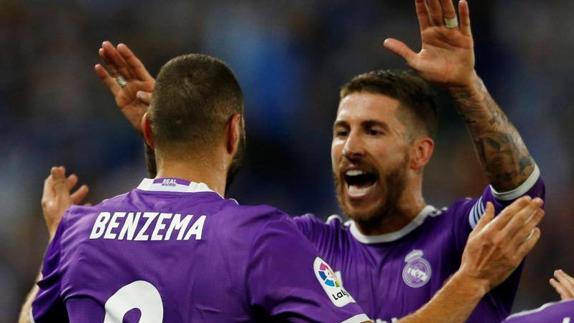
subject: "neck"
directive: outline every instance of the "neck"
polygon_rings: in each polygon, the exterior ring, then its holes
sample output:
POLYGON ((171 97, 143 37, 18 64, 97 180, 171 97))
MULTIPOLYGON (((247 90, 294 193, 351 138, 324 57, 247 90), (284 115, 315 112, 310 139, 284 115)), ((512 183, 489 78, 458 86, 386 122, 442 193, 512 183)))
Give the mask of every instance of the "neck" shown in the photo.
POLYGON ((227 170, 224 163, 218 163, 211 160, 210 162, 199 160, 195 161, 183 160, 157 160, 158 168, 156 178, 176 178, 183 179, 188 181, 205 183, 208 187, 223 196, 225 195, 226 181, 226 172, 227 170))
POLYGON ((357 227, 362 234, 367 235, 379 235, 394 232, 400 230, 413 221, 414 218, 422 211, 426 204, 422 195, 422 178, 407 184, 402 193, 396 202, 388 201, 395 205, 386 204, 380 214, 371 220, 363 221, 355 221, 357 227))

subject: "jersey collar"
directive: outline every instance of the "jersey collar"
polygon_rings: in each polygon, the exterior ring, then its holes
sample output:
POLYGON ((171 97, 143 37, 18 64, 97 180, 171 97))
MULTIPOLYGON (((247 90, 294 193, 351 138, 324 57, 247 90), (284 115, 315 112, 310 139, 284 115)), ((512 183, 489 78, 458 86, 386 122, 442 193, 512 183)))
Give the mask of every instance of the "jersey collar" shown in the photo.
POLYGON ((203 192, 211 192, 219 194, 208 187, 207 184, 199 182, 191 182, 186 180, 175 178, 158 178, 154 179, 146 178, 142 180, 137 189, 145 191, 166 192, 192 193, 203 192))
POLYGON ((435 207, 430 205, 426 205, 421 211, 411 222, 401 229, 396 231, 384 234, 378 235, 363 235, 357 227, 355 222, 351 220, 350 223, 350 231, 353 237, 360 242, 366 244, 371 244, 395 241, 405 236, 421 225, 425 220, 427 216, 436 211, 435 207))

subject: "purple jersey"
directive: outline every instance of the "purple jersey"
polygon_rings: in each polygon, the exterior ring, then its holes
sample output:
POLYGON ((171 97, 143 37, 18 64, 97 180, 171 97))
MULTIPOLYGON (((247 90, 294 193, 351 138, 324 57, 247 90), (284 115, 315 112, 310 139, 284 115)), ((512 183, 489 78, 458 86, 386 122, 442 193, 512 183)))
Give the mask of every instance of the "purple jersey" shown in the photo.
MULTIPOLYGON (((313 242, 322 257, 327 260, 341 277, 344 285, 370 317, 378 322, 391 322, 421 308, 442 287, 444 283, 459 267, 462 254, 469 234, 483 213, 487 202, 493 202, 497 213, 520 196, 527 194, 533 197, 544 197, 544 185, 537 167, 534 172, 524 184, 512 191, 499 193, 488 187, 478 199, 463 199, 455 202, 450 207, 439 210, 427 205, 414 220, 399 231, 377 236, 366 236, 360 233, 352 221, 344 222, 337 216, 332 216, 325 223, 310 214, 295 218, 297 224, 305 235, 313 242)), ((509 315, 518 285, 521 269, 517 269, 505 282, 483 298, 467 322, 499 322, 509 315)))
POLYGON ((146 179, 136 189, 92 207, 73 207, 66 213, 45 255, 39 292, 33 304, 33 317, 36 322, 206 322, 242 322, 278 320, 324 322, 360 322, 368 319, 353 299, 342 287, 338 278, 288 216, 270 206, 240 206, 236 201, 223 198, 203 184, 173 179, 146 179))
POLYGON ((521 312, 513 315, 507 318, 503 323, 537 323, 541 322, 550 323, 574 323, 574 300, 567 300, 569 301, 564 301, 546 304, 537 309, 521 312))

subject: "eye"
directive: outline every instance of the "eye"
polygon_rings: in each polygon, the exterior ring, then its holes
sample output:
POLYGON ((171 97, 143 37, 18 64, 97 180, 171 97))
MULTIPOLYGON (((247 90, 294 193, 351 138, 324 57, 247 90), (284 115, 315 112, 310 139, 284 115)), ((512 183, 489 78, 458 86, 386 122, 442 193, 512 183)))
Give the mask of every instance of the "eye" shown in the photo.
POLYGON ((381 129, 375 128, 368 128, 367 131, 368 135, 375 136, 379 136, 384 135, 384 133, 381 129))
POLYGON ((338 128, 334 130, 334 137, 344 137, 348 135, 348 130, 340 128, 338 128))

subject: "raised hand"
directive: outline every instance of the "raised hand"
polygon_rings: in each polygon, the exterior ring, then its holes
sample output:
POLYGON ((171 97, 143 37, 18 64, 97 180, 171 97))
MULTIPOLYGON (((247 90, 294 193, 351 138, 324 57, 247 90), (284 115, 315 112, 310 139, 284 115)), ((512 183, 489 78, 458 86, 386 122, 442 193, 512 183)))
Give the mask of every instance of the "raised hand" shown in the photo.
POLYGON ((554 273, 554 278, 550 278, 550 283, 556 291, 560 296, 562 300, 567 300, 574 299, 574 278, 569 275, 562 270, 556 270, 554 273))
POLYGON ((460 0, 458 6, 460 21, 459 25, 455 9, 451 0, 415 0, 417 17, 419 22, 422 46, 418 54, 401 41, 391 38, 385 40, 384 45, 387 49, 400 56, 415 70, 428 81, 448 86, 466 86, 475 81, 475 74, 474 67, 475 63, 473 39, 470 24, 469 6, 466 0, 460 0))
POLYGON ((45 179, 41 203, 44 219, 49 232, 50 240, 53 238, 59 224, 66 210, 73 204, 80 204, 85 198, 89 191, 88 186, 84 185, 73 191, 74 186, 78 183, 78 177, 73 174, 66 177, 65 168, 61 166, 59 167, 52 167, 50 175, 45 179))
POLYGON ((155 84, 155 80, 149 73, 143 64, 133 52, 124 44, 120 44, 115 47, 110 41, 104 41, 99 51, 99 55, 106 65, 96 64, 94 69, 96 73, 114 96, 116 104, 120 110, 136 130, 141 133, 141 120, 147 109, 151 100, 151 94, 155 84))
POLYGON ((537 226, 545 212, 541 209, 543 202, 540 198, 532 199, 526 196, 517 200, 507 207, 494 219, 494 207, 489 202, 485 214, 469 237, 462 258, 460 270, 465 273, 469 278, 484 282, 484 284, 489 290, 501 283, 512 273, 536 244, 540 236, 540 231, 537 226))

